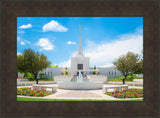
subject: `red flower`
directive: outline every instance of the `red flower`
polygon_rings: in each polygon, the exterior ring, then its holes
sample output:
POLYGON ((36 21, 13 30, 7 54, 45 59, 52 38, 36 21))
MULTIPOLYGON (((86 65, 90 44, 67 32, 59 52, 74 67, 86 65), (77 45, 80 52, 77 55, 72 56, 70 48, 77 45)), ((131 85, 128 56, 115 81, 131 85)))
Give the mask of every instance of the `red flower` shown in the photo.
POLYGON ((116 97, 116 94, 115 95, 116 97))
POLYGON ((135 95, 136 96, 137 96, 136 92, 135 95))
POLYGON ((27 95, 25 96, 29 96, 31 95, 27 95))
POLYGON ((35 93, 32 94, 35 95, 35 93))
POLYGON ((129 94, 129 96, 132 96, 132 94, 129 94))
POLYGON ((120 96, 122 96, 121 94, 120 96))

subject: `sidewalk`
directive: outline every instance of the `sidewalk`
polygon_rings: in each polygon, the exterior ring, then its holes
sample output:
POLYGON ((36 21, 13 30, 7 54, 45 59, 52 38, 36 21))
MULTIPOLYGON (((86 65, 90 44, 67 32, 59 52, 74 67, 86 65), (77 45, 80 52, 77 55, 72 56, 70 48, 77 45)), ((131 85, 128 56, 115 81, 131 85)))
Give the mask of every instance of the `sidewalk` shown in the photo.
POLYGON ((95 100, 93 99, 98 100, 124 100, 139 99, 143 99, 141 98, 134 98, 120 99, 112 97, 103 93, 102 89, 96 90, 69 90, 61 89, 57 89, 57 92, 53 94, 43 97, 37 97, 21 96, 17 96, 20 97, 35 98, 50 99, 90 99, 95 100))

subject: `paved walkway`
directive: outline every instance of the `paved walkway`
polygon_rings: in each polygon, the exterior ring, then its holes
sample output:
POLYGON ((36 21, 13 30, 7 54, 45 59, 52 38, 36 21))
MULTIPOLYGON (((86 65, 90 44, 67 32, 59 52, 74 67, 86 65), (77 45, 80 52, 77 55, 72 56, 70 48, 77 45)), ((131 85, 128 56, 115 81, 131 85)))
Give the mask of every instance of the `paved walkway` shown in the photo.
POLYGON ((58 89, 56 93, 48 96, 45 96, 46 99, 106 99, 110 100, 117 99, 110 96, 103 94, 103 93, 102 89, 98 90, 70 90, 58 89))
MULTIPOLYGON (((58 89, 56 90, 58 91, 53 94, 43 97, 31 97, 34 98, 51 99, 89 99, 104 100, 123 100, 121 99, 115 98, 107 95, 103 93, 102 89, 96 90, 68 90, 62 89, 58 89)), ((128 100, 131 99, 143 99, 141 98, 128 98, 128 100)), ((28 96, 17 96, 20 97, 30 97, 28 96)), ((134 87, 128 87, 131 88, 136 88, 134 87)))

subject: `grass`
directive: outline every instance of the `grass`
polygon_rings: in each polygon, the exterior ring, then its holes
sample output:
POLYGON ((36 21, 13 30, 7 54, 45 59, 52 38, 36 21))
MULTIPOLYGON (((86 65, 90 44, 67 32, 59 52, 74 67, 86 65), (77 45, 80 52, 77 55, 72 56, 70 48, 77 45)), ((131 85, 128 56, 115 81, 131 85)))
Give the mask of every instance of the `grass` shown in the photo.
POLYGON ((17 97, 17 101, 143 101, 143 99, 127 100, 99 100, 85 99, 78 99, 80 100, 76 99, 48 99, 34 98, 27 98, 21 97, 17 97))
MULTIPOLYGON (((43 78, 39 79, 37 80, 39 81, 54 81, 54 79, 50 79, 43 78)), ((29 79, 29 81, 36 81, 36 79, 29 79)))
MULTIPOLYGON (((114 79, 107 79, 107 81, 116 82, 122 82, 124 80, 120 79, 116 79, 118 78, 114 79)), ((134 82, 130 80, 129 80, 125 80, 125 82, 134 82)))
MULTIPOLYGON (((134 78, 135 79, 140 78, 142 77, 139 77, 134 74, 129 74, 131 75, 127 76, 128 77, 124 80, 127 82, 132 82, 134 78)), ((113 78, 108 78, 107 81, 115 81, 122 82, 124 78, 124 76, 121 76, 117 77, 117 76, 113 78)))

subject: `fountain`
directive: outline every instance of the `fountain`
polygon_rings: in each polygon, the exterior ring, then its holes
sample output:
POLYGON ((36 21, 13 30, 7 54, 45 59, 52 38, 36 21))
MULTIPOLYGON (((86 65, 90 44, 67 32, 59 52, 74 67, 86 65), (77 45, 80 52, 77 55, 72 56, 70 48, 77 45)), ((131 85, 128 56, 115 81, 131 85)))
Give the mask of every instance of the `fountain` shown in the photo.
POLYGON ((80 90, 87 89, 101 89, 103 85, 103 81, 83 81, 83 76, 81 72, 79 70, 79 74, 77 76, 77 81, 57 81, 58 87, 58 88, 63 89, 80 89, 78 90, 82 89, 80 90))
POLYGON ((77 82, 82 82, 83 80, 83 76, 81 72, 79 70, 79 75, 77 77, 77 82))
MULTIPOLYGON (((57 81, 58 85, 58 88, 67 89, 101 89, 103 85, 103 79, 101 82, 101 79, 97 78, 97 81, 85 81, 83 80, 83 74, 87 75, 85 73, 87 72, 91 72, 91 71, 95 72, 97 70, 93 69, 90 69, 89 64, 89 57, 85 57, 84 53, 83 55, 83 50, 81 44, 81 33, 80 31, 79 42, 78 55, 75 57, 71 57, 71 69, 66 71, 70 71, 71 75, 75 76, 77 73, 78 71, 77 80, 78 81, 70 81, 71 80, 68 76, 68 79, 69 81, 57 81), (82 74, 82 71, 84 73, 82 74)), ((80 30, 81 32, 81 28, 80 26, 80 30)), ((66 70, 65 68, 64 73, 66 70)), ((62 80, 61 77, 60 79, 62 80)))

